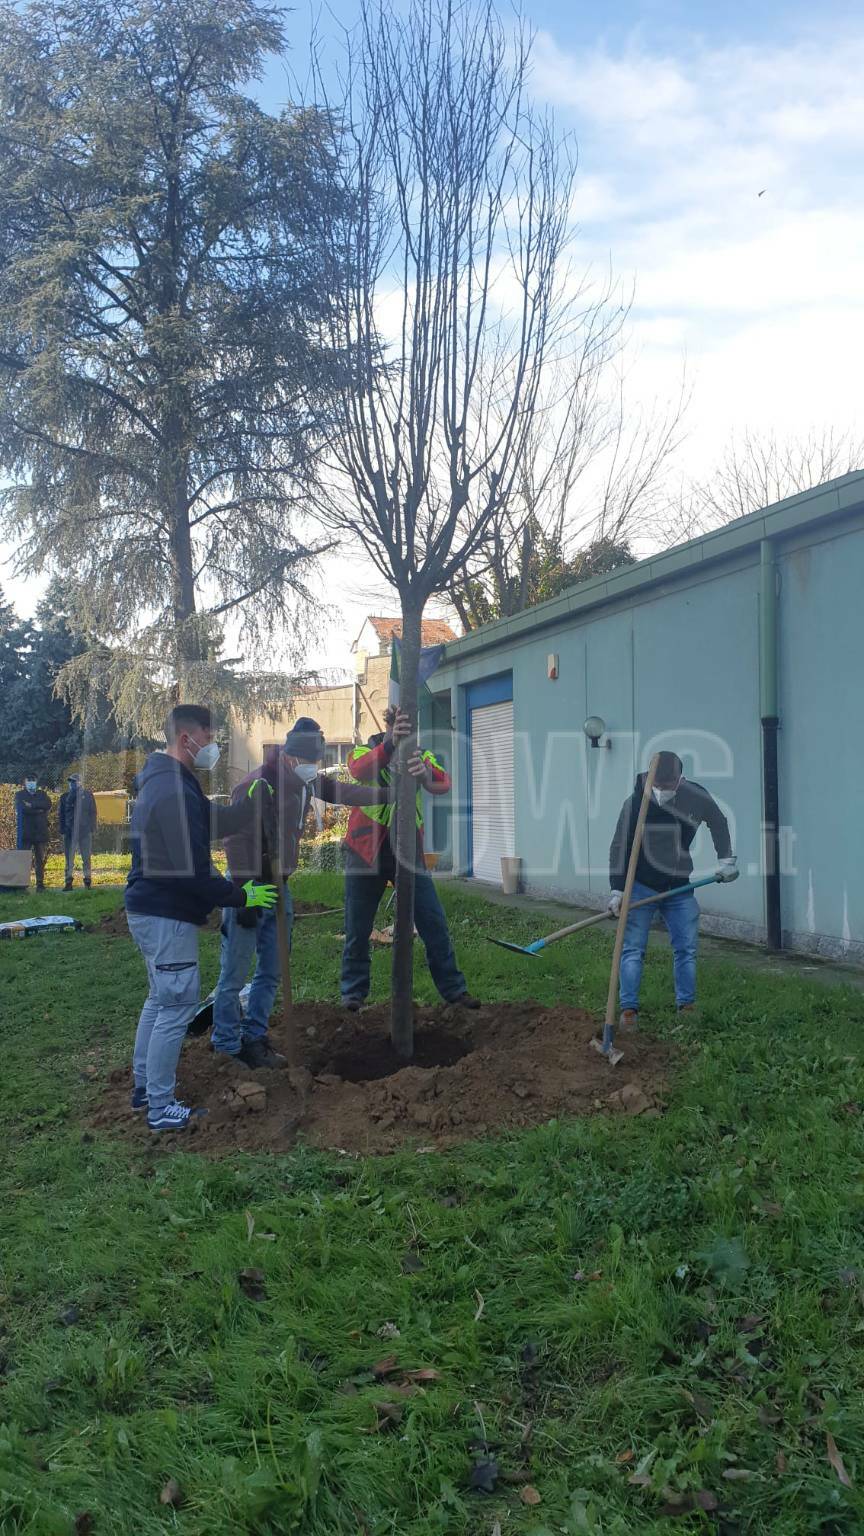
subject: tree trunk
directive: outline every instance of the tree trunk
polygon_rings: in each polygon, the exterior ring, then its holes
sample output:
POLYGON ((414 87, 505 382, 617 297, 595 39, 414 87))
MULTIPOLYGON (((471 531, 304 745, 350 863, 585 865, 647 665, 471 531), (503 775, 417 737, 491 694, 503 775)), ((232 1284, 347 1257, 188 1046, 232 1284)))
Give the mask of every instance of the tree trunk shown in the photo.
POLYGON ((395 926, 392 962, 391 1013, 391 1039, 395 1050, 402 1059, 411 1060, 414 1048, 413 980, 414 880, 417 843, 416 814, 416 782, 407 771, 407 761, 417 744, 418 680, 422 627, 422 607, 411 606, 403 600, 400 678, 400 707, 409 715, 414 731, 399 747, 397 762, 396 836, 395 841, 396 863, 395 926))
POLYGON ((174 632, 172 637, 178 701, 185 701, 187 666, 202 659, 200 637, 195 627, 196 605, 194 557, 189 519, 189 480, 188 455, 184 443, 183 412, 177 407, 166 411, 163 426, 163 450, 158 482, 159 498, 169 527, 172 568, 172 597, 171 604, 174 632))

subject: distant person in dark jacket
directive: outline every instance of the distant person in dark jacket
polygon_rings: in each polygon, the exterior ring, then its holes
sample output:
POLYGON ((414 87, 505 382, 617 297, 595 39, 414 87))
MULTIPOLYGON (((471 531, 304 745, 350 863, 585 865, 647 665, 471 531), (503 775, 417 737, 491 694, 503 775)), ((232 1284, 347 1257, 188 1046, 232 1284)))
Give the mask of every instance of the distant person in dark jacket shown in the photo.
MULTIPOLYGON (((661 751, 631 896, 633 902, 689 883, 694 869, 689 850, 701 824, 707 824, 719 862, 717 874, 720 880, 733 880, 737 874, 737 860, 733 857, 728 822, 711 794, 699 784, 685 780, 681 759, 674 753, 661 751)), ((657 912, 668 930, 673 952, 675 994, 678 1011, 689 1011, 695 1006, 699 908, 692 891, 628 912, 620 969, 621 1025, 634 1027, 637 1023, 641 977, 651 923, 657 912)), ((610 850, 610 913, 618 917, 646 775, 638 775, 634 791, 621 810, 610 850)))
POLYGON ((200 1000, 198 933, 213 908, 270 908, 276 903, 276 888, 248 880, 242 887, 222 877, 211 864, 210 842, 242 827, 254 812, 249 798, 233 807, 218 807, 206 797, 193 770, 211 772, 220 757, 208 708, 189 704, 175 707, 166 724, 167 749, 150 755, 135 782, 136 797, 131 818, 132 861, 124 900, 131 934, 145 961, 150 987, 137 1029, 133 1062, 133 1108, 148 1110, 148 1124, 152 1131, 183 1130, 194 1112, 175 1098, 176 1074, 183 1038, 200 1000))
POLYGON ((26 775, 21 788, 16 793, 14 801, 16 817, 17 847, 22 850, 32 849, 37 891, 44 891, 44 876, 49 838, 49 826, 48 819, 51 808, 51 801, 45 790, 38 787, 35 775, 26 775))
MULTIPOLYGON (((314 798, 329 804, 356 806, 387 801, 387 791, 370 791, 318 773, 326 742, 317 721, 301 716, 289 730, 283 747, 269 749, 262 764, 235 787, 232 804, 254 801, 255 816, 243 830, 225 839, 230 874, 235 881, 250 878, 269 882, 276 878, 267 841, 265 816, 270 805, 281 845, 279 851, 289 937, 293 920, 293 905, 287 879, 297 868, 302 832, 314 798)), ((220 976, 213 1007, 213 1049, 234 1056, 252 1069, 283 1066, 285 1059, 273 1050, 268 1037, 268 1023, 279 981, 277 913, 228 909, 224 910, 220 976), (240 1004, 240 992, 247 978, 253 954, 256 964, 244 1019, 240 1004)))
POLYGON ((97 822, 97 810, 95 798, 91 791, 81 786, 78 775, 69 775, 68 788, 59 800, 59 829, 64 842, 65 862, 65 876, 64 891, 73 889, 74 863, 76 851, 80 851, 84 886, 90 888, 92 881, 92 844, 97 822))

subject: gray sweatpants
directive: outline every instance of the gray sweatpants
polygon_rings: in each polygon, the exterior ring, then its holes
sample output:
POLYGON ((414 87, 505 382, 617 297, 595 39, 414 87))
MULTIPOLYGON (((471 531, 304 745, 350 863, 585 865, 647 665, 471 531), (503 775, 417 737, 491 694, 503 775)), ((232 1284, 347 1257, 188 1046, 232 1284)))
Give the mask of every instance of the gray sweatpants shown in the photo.
POLYGON ((135 1086, 146 1089, 150 1111, 158 1109, 174 1100, 177 1065, 188 1024, 198 1008, 200 993, 198 946, 199 929, 196 925, 166 918, 127 913, 130 932, 145 961, 149 983, 149 992, 139 1019, 134 1048, 133 1067, 135 1086))

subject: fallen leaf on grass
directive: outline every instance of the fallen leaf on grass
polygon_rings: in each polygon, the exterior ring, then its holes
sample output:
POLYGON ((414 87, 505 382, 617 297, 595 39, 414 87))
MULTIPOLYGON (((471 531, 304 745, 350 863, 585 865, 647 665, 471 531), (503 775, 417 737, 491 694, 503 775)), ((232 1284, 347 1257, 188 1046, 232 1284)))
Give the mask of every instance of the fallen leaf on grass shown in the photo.
POLYGON ((731 1467, 724 1470, 722 1474, 725 1481, 745 1481, 750 1480, 756 1475, 751 1470, 740 1468, 731 1467))
POLYGON ((762 1214, 769 1217, 778 1217, 783 1215, 784 1207, 779 1202, 764 1201, 757 1207, 762 1214))
POLYGON ((749 1314, 738 1319, 735 1325, 737 1332, 746 1335, 756 1333, 763 1325, 765 1321, 764 1315, 749 1314))
POLYGON ((782 1419, 782 1415, 771 1407, 763 1405, 758 1408, 758 1418, 760 1423, 763 1427, 770 1428, 774 1427, 780 1423, 782 1419))
POLYGON ((826 1433, 827 1458, 842 1485, 851 1488, 852 1484, 847 1472, 833 1436, 829 1433, 826 1433))
POLYGON ((266 1288, 264 1272, 256 1268, 243 1268, 238 1275, 238 1283, 243 1294, 249 1299, 258 1301, 266 1299, 266 1288))
POLYGON ((406 1382, 425 1383, 439 1380, 441 1374, 438 1370, 431 1368, 422 1368, 417 1370, 407 1371, 404 1374, 406 1382))
POLYGON ((529 1506, 535 1506, 541 1504, 541 1496, 535 1487, 531 1485, 527 1485, 521 1490, 520 1497, 523 1503, 529 1506))
POLYGON ((778 1475, 784 1475, 787 1469, 787 1458, 783 1452, 778 1452, 775 1459, 775 1468, 778 1475))
POLYGON ((710 1399, 703 1393, 697 1390, 693 1392, 682 1388, 682 1395, 693 1407, 698 1417, 707 1422, 713 1418, 713 1405, 710 1399))
POLYGON ((409 1251, 402 1259, 401 1267, 403 1274, 411 1274, 418 1273, 424 1270, 425 1266, 421 1258, 416 1254, 409 1251))
POLYGON ((171 1478, 165 1484, 160 1493, 159 1500, 160 1504, 171 1507, 178 1508, 183 1504, 183 1493, 179 1484, 175 1479, 171 1478))
POLYGON ((385 1378, 389 1375, 393 1374, 398 1368, 397 1356, 393 1354, 382 1359, 373 1365, 372 1370, 375 1377, 379 1379, 385 1378))
POLYGON ((399 1338, 401 1335, 399 1327, 394 1322, 385 1322, 376 1332, 376 1336, 381 1339, 385 1339, 399 1338))
POLYGON ((498 1462, 491 1458, 484 1458, 476 1462, 471 1471, 469 1478, 469 1485, 472 1490, 490 1494, 494 1492, 500 1476, 500 1470, 498 1462))
POLYGON ((74 1526, 75 1536, 91 1536, 96 1529, 95 1520, 95 1515, 89 1511, 81 1511, 74 1518, 74 1526))
POLYGON ((627 1449, 617 1454, 615 1463, 621 1465, 630 1463, 634 1458, 634 1451, 631 1449, 627 1449))
POLYGON ((715 1495, 708 1490, 700 1489, 677 1494, 666 1491, 666 1502, 660 1509, 661 1516, 678 1516, 697 1510, 712 1513, 718 1509, 718 1501, 715 1495))
POLYGON ((588 1281, 596 1282, 602 1278, 603 1270, 597 1270, 590 1272, 586 1272, 582 1270, 577 1270, 573 1276, 573 1280, 581 1283, 588 1281))
POLYGON ((376 1428, 380 1434, 397 1428, 401 1422, 404 1410, 400 1404, 392 1402, 382 1402, 375 1405, 377 1419, 376 1428))

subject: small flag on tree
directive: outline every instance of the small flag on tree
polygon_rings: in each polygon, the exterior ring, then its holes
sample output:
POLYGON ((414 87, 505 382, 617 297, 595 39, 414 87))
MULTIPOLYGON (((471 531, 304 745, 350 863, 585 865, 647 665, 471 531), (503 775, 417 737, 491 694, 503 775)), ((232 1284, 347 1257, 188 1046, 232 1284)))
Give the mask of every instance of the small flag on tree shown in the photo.
POLYGON ((391 654, 388 699, 388 704, 392 707, 398 707, 400 699, 400 667, 399 644, 394 634, 391 638, 391 654))
MULTIPOLYGON (((428 685, 428 679, 439 665, 445 649, 444 643, 421 648, 420 654, 418 677, 421 690, 431 695, 428 685)), ((391 639, 391 658, 388 697, 388 705, 398 707, 400 700, 401 641, 394 635, 391 639)))

